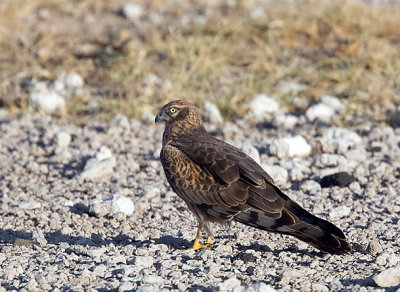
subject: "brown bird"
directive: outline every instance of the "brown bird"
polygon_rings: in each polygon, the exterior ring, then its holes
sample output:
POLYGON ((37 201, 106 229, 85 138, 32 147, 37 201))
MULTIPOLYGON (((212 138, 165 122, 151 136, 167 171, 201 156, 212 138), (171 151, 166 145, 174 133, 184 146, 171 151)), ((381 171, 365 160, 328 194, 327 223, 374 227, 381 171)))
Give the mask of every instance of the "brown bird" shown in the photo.
POLYGON ((225 223, 233 220, 260 229, 294 236, 326 253, 337 254, 343 254, 349 252, 351 248, 342 231, 332 223, 314 216, 284 194, 274 183, 272 178, 251 158, 236 148, 211 136, 205 129, 201 116, 197 108, 185 101, 177 100, 164 105, 155 119, 155 122, 165 122, 160 159, 168 181, 172 188, 185 202, 196 217, 199 223, 196 237, 192 248, 196 250, 205 247, 211 247, 212 227, 213 223, 225 223), (205 245, 199 243, 202 227, 209 234, 205 245))

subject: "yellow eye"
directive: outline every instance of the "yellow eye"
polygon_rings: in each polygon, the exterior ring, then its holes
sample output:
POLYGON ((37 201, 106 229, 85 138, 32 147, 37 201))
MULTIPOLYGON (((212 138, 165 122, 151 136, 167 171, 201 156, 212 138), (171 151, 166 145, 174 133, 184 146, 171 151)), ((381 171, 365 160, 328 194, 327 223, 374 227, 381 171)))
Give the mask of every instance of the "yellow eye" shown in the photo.
POLYGON ((177 109, 174 107, 173 106, 170 110, 170 111, 172 114, 176 112, 177 109))

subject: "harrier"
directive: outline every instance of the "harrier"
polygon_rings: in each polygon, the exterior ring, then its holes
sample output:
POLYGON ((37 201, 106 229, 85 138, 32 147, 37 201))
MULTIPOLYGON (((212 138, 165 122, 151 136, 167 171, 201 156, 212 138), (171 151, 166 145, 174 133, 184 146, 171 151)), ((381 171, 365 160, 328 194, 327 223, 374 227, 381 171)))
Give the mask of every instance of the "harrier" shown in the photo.
POLYGON ((173 190, 184 200, 188 207, 195 215, 199 223, 196 237, 192 248, 196 250, 206 247, 211 247, 212 227, 213 223, 225 223, 233 220, 256 228, 283 234, 291 235, 311 245, 324 252, 334 254, 343 254, 349 252, 351 248, 342 231, 332 223, 314 216, 284 194, 274 183, 272 178, 251 158, 236 148, 212 136, 206 131, 200 114, 197 108, 185 101, 177 100, 164 105, 155 119, 156 123, 165 122, 160 159, 168 181, 173 190), (199 240, 203 227, 208 234, 206 244, 200 244, 199 240))

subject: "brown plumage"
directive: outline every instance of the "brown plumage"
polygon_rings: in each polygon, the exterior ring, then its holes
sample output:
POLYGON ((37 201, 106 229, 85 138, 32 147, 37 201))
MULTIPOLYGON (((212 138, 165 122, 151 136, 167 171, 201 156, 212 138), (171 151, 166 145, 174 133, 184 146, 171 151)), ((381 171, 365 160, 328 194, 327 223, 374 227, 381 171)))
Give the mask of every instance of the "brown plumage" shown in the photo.
POLYGON ((183 199, 199 221, 199 226, 193 249, 197 249, 207 246, 211 246, 212 226, 213 222, 222 223, 233 220, 254 227, 265 230, 294 236, 324 252, 335 254, 341 254, 349 252, 351 248, 342 231, 330 222, 316 217, 305 210, 283 193, 275 186, 271 177, 251 158, 236 148, 211 136, 204 127, 199 111, 188 102, 178 100, 169 103, 164 106, 156 117, 156 122, 165 122, 165 129, 163 135, 163 142, 160 158, 168 181, 174 191, 183 199), (199 239, 203 226, 209 235, 206 246, 199 244, 199 239))

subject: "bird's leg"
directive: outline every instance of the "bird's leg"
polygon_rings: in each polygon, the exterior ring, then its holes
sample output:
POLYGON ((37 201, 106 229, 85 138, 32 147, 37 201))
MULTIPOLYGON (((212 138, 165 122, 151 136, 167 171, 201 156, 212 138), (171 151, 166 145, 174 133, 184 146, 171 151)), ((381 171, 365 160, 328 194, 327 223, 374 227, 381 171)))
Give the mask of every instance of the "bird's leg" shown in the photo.
POLYGON ((208 237, 205 245, 199 243, 199 241, 201 234, 202 228, 200 224, 197 230, 196 239, 195 237, 194 243, 192 249, 196 251, 202 248, 210 247, 214 247, 213 246, 211 243, 211 238, 209 235, 208 237))

